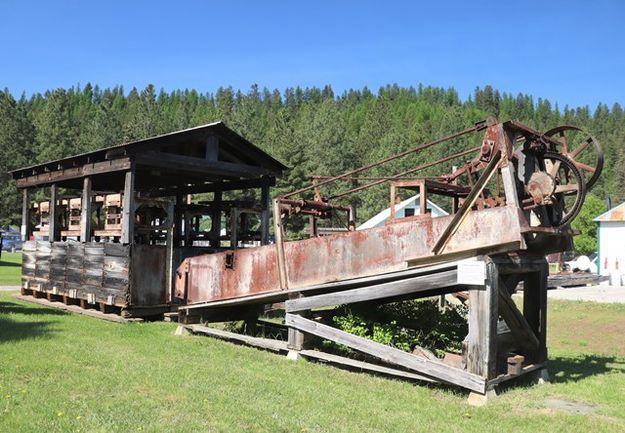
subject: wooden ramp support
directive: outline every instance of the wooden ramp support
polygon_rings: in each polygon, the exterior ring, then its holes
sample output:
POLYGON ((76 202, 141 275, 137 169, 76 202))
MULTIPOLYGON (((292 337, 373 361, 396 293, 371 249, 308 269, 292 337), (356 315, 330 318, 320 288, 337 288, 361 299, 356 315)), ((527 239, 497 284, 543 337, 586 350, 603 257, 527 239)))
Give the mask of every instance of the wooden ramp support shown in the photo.
MULTIPOLYGON (((458 386, 470 391, 469 404, 483 404, 495 394, 495 388, 503 382, 531 373, 545 378, 547 356, 546 345, 546 298, 548 266, 544 258, 504 254, 480 257, 474 260, 451 262, 375 276, 282 291, 286 313, 285 324, 288 330, 288 342, 244 335, 199 325, 181 325, 181 331, 202 334, 285 354, 292 359, 306 358, 359 371, 363 371, 429 383, 438 383, 458 386), (355 303, 372 302, 385 302, 434 296, 467 290, 469 306, 468 329, 462 363, 453 365, 437 358, 403 351, 329 326, 314 319, 314 310, 355 303), (314 336, 346 346, 375 360, 366 362, 307 348, 306 336, 314 336), (526 294, 521 312, 510 296, 520 281, 524 281, 526 294)), ((221 318, 220 309, 236 307, 238 312, 245 313, 245 307, 254 309, 262 299, 250 297, 203 304, 201 309, 210 317, 221 318)))

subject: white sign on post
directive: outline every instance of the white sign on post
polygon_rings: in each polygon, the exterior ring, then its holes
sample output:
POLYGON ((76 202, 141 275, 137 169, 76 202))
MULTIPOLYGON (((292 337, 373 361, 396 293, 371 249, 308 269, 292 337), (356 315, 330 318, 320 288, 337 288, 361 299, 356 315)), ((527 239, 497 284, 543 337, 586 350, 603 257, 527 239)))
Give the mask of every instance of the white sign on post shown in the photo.
POLYGON ((483 261, 463 261, 458 263, 457 274, 457 284, 466 285, 484 285, 486 277, 486 263, 483 261))

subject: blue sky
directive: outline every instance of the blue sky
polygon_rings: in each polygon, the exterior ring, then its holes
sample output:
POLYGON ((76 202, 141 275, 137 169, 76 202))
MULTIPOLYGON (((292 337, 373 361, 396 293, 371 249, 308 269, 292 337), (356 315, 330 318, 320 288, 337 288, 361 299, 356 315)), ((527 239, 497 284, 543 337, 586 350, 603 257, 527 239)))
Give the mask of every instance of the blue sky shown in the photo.
POLYGON ((99 2, 0 0, 0 88, 7 88, 16 95, 89 82, 105 87, 122 83, 127 90, 151 83, 166 90, 193 88, 206 93, 224 85, 247 91, 252 83, 282 90, 291 86, 332 85, 336 92, 366 86, 373 90, 387 83, 455 87, 464 99, 478 86, 489 84, 507 93, 523 92, 568 106, 625 103, 625 1, 458 1, 395 2, 391 1, 319 1, 315 2, 275 1, 103 1, 99 2))

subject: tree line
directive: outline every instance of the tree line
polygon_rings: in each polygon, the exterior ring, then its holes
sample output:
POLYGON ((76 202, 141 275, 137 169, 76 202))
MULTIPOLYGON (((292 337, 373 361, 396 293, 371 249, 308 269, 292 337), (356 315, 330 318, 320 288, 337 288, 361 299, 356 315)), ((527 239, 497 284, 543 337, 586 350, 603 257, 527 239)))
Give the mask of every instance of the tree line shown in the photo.
MULTIPOLYGON (((212 93, 203 93, 193 90, 157 91, 152 84, 141 90, 134 88, 128 92, 121 86, 105 89, 89 84, 66 89, 58 89, 17 98, 6 89, 0 95, 0 225, 20 222, 21 198, 7 171, 13 169, 117 144, 220 120, 291 168, 278 185, 279 191, 288 191, 310 183, 310 174, 331 175, 353 169, 467 127, 493 114, 501 120, 516 119, 542 132, 561 123, 575 125, 590 131, 602 144, 606 159, 604 174, 593 192, 601 201, 610 196, 615 203, 625 200, 625 127, 623 109, 618 103, 610 107, 600 104, 592 110, 588 107, 559 107, 542 98, 535 99, 530 95, 501 93, 490 86, 479 88, 466 100, 462 100, 454 88, 384 86, 374 92, 366 88, 335 94, 331 87, 289 88, 282 92, 252 86, 246 93, 227 86, 212 93)), ((369 176, 387 176, 479 144, 479 134, 469 138, 463 138, 393 162, 363 174, 369 176)), ((359 223, 388 206, 388 185, 380 185, 348 199, 356 207, 359 223)), ((330 194, 356 186, 358 181, 348 180, 325 191, 330 194)), ((416 174, 422 176, 440 173, 439 167, 416 174)), ((446 164, 443 168, 448 169, 459 162, 446 164)))

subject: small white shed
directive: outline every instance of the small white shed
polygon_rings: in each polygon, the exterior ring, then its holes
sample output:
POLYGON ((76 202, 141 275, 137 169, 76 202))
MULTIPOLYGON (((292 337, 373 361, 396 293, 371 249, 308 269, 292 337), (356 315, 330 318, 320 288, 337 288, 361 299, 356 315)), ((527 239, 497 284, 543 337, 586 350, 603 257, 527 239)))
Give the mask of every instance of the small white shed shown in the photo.
POLYGON ((597 235, 597 246, 598 258, 597 263, 600 275, 608 275, 611 273, 624 273, 625 267, 625 202, 593 219, 598 224, 597 235))
MULTIPOLYGON (((420 214, 419 193, 395 205, 395 218, 401 218, 420 214)), ((359 230, 382 226, 390 219, 390 207, 383 210, 379 213, 356 228, 359 230)), ((427 208, 433 217, 436 217, 448 215, 448 213, 437 205, 429 200, 427 200, 427 208)))

